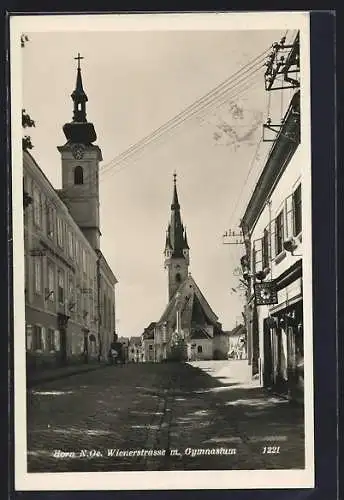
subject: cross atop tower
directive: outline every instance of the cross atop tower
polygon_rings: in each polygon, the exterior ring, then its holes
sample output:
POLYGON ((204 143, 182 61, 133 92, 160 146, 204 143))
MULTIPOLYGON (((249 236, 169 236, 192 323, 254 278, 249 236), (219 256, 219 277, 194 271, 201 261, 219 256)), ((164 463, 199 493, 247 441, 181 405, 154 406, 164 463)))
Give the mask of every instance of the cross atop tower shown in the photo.
POLYGON ((173 181, 175 186, 176 184, 177 174, 175 169, 174 171, 173 176, 173 181))
POLYGON ((78 61, 75 88, 71 95, 73 102, 73 117, 72 122, 65 124, 63 128, 66 137, 69 142, 77 143, 90 144, 96 140, 96 134, 92 123, 87 122, 86 113, 86 103, 88 102, 88 98, 83 88, 82 77, 80 65, 80 61, 85 58, 78 53, 77 57, 73 59, 78 61))
POLYGON ((73 59, 78 60, 78 68, 80 71, 80 60, 85 58, 82 56, 81 57, 79 52, 78 55, 78 56, 73 59))

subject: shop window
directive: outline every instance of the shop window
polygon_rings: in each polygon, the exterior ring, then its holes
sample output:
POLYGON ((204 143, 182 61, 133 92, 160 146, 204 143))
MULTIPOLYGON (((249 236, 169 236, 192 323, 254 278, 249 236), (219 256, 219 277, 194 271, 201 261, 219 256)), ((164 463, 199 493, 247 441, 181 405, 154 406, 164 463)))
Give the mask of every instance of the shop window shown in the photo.
POLYGON ((33 350, 38 351, 42 351, 43 349, 42 327, 39 325, 34 325, 33 330, 33 335, 32 344, 33 350))
POLYGON ((301 187, 301 183, 296 189, 293 194, 292 200, 293 204, 293 235, 296 236, 301 233, 302 227, 302 202, 301 187))
POLYGON ((283 250, 284 234, 284 228, 283 211, 281 211, 278 215, 275 220, 275 250, 276 256, 280 254, 283 250))
POLYGON ((55 330, 51 328, 48 328, 47 331, 47 335, 46 342, 48 351, 55 351, 55 330))
POLYGON ((77 185, 82 185, 84 182, 83 168, 80 166, 76 166, 74 170, 74 184, 77 185))
POLYGON ((33 329, 32 325, 26 324, 25 323, 26 331, 26 347, 28 351, 31 351, 33 348, 33 329))

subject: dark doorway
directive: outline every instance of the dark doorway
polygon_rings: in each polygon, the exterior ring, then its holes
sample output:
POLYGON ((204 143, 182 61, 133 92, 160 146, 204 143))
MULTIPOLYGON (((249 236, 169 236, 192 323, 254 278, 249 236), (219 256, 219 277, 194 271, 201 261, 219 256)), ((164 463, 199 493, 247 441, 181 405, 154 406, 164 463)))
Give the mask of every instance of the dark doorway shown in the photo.
POLYGON ((60 313, 58 313, 58 325, 60 336, 60 361, 61 365, 65 365, 67 362, 67 326, 69 318, 69 317, 64 314, 60 313))
POLYGON ((273 370, 272 353, 271 330, 268 319, 264 319, 264 360, 263 377, 263 381, 264 387, 271 387, 273 384, 273 370))
POLYGON ((84 346, 83 350, 84 360, 85 363, 88 363, 89 357, 89 340, 88 336, 89 330, 85 329, 84 332, 84 346))
POLYGON ((67 362, 67 337, 66 328, 64 327, 60 327, 60 361, 61 365, 65 365, 67 362))

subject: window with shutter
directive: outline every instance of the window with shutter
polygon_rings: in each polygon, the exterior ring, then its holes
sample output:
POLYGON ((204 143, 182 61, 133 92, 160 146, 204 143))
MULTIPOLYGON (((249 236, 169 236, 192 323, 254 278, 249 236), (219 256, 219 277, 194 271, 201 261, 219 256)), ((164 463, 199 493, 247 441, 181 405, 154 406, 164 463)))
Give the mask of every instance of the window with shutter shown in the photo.
POLYGON ((253 261, 254 259, 253 265, 254 263, 253 269, 255 273, 260 272, 263 268, 263 249, 263 240, 261 237, 260 239, 254 240, 253 247, 253 261))
POLYGON ((293 234, 293 198, 291 194, 285 201, 286 222, 286 238, 290 238, 293 234))
POLYGON ((59 270, 58 273, 58 300, 60 304, 63 304, 64 302, 64 278, 63 271, 59 270))
POLYGON ((35 263, 34 270, 35 268, 35 292, 38 294, 40 294, 42 290, 42 263, 40 259, 41 258, 36 258, 35 263))
POLYGON ((55 299, 55 283, 54 268, 52 263, 49 263, 48 266, 48 293, 49 297, 48 297, 50 301, 54 301, 55 299))
POLYGON ((59 218, 57 218, 57 233, 58 245, 61 247, 63 247, 63 227, 62 220, 59 218))
POLYGON ((271 230, 270 239, 270 254, 272 260, 276 255, 276 233, 275 229, 276 227, 275 220, 274 218, 271 222, 270 226, 271 230))
POLYGON ((33 195, 34 215, 34 222, 37 226, 41 227, 42 217, 41 196, 39 191, 37 187, 34 187, 33 191, 33 195))
POLYGON ((264 228, 264 235, 262 241, 262 265, 263 269, 271 267, 270 266, 270 236, 268 228, 264 228))
POLYGON ((52 239, 54 235, 54 211, 52 207, 48 205, 47 210, 47 233, 48 237, 52 239))
POLYGON ((293 193, 292 198, 293 220, 293 235, 296 236, 300 234, 302 230, 302 203, 301 188, 301 184, 300 184, 293 193))
POLYGON ((275 254, 276 256, 280 254, 283 250, 284 234, 284 219, 283 214, 284 216, 283 209, 278 215, 275 220, 275 254))

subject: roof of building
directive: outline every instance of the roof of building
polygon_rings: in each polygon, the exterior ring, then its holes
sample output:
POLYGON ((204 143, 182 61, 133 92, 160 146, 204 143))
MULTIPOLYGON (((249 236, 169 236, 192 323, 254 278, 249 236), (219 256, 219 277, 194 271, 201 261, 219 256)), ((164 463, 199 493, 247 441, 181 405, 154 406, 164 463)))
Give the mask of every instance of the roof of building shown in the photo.
POLYGON ((154 339, 154 329, 156 325, 156 322, 151 322, 147 328, 145 328, 143 333, 140 337, 144 340, 149 340, 154 339))
POLYGON ((191 275, 189 275, 179 287, 165 309, 158 323, 160 325, 166 322, 171 324, 175 324, 177 307, 181 309, 182 324, 195 327, 201 327, 205 325, 212 325, 217 330, 221 329, 221 326, 216 315, 205 298, 191 275))
POLYGON ((244 325, 240 324, 238 325, 230 331, 228 332, 228 336, 232 337, 235 336, 245 335, 246 333, 246 328, 244 325))
POLYGON ((197 339, 201 340, 206 339, 210 339, 212 338, 208 332, 203 328, 192 328, 190 334, 189 338, 192 340, 196 340, 197 339))
POLYGON ((138 345, 141 344, 141 337, 133 336, 134 337, 130 337, 129 343, 132 344, 138 345))

